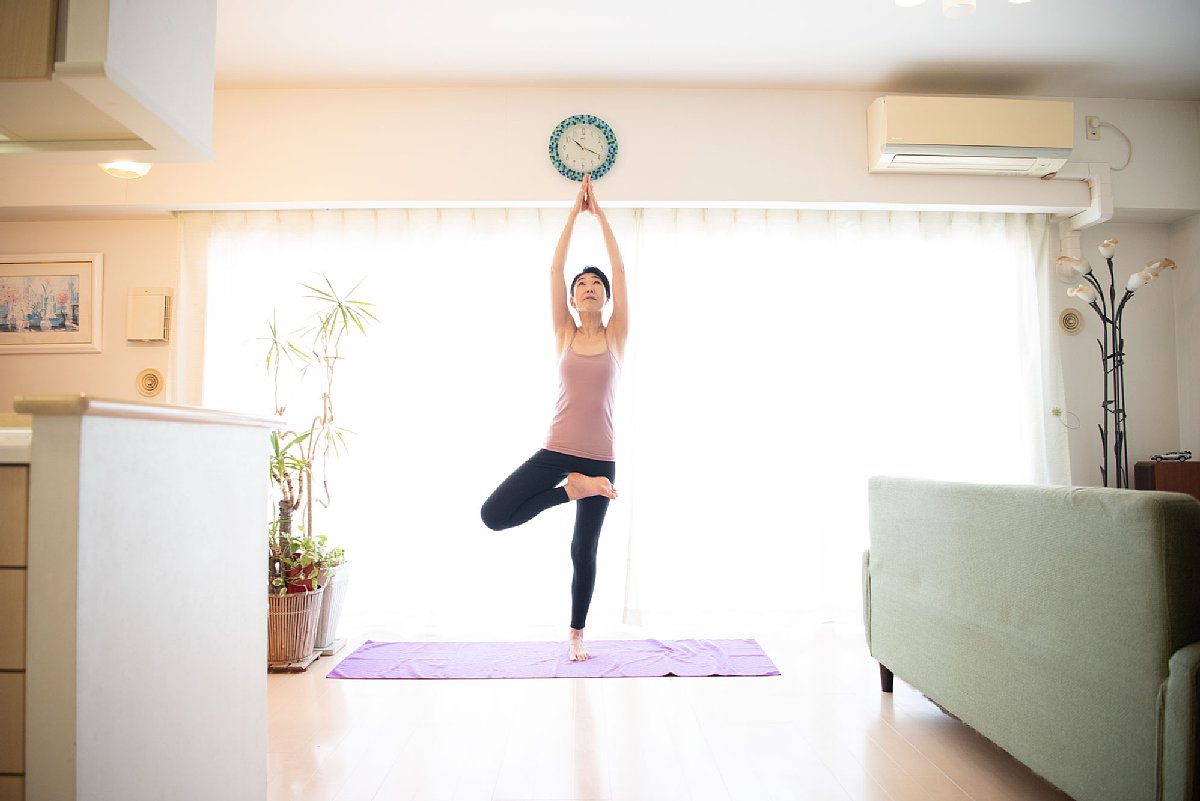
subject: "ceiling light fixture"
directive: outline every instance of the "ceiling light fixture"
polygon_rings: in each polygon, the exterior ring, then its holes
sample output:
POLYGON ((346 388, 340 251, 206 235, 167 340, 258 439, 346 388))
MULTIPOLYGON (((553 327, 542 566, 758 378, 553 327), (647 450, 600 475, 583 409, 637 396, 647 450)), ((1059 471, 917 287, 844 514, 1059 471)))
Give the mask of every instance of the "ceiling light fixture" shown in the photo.
MULTIPOLYGON (((943 0, 942 4, 944 17, 955 19, 965 17, 974 13, 976 9, 976 0, 943 0)), ((923 4, 925 0, 894 0, 895 4, 902 7, 913 7, 923 4)), ((1024 4, 1032 0, 1007 0, 1012 4, 1024 4)))
POLYGON ((127 179, 134 179, 142 177, 150 171, 152 164, 132 161, 113 161, 115 162, 102 163, 98 164, 99 168, 109 175, 120 178, 127 179))

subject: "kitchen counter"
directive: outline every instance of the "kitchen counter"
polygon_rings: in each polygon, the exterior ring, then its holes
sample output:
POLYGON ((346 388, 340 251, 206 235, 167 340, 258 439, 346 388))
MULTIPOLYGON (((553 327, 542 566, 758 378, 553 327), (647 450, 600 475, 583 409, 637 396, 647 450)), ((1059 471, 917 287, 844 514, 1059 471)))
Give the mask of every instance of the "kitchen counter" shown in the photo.
POLYGON ((0 427, 0 464, 26 464, 30 462, 31 448, 31 439, 32 429, 28 427, 0 427))

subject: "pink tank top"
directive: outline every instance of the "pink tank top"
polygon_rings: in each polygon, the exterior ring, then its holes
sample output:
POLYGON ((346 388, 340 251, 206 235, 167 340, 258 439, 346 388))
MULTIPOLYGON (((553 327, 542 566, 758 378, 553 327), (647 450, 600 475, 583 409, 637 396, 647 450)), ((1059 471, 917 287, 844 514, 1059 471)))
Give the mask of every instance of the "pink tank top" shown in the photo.
POLYGON ((559 363, 560 387, 556 410, 545 444, 545 449, 585 458, 609 461, 615 461, 613 414, 616 388, 620 367, 615 355, 608 348, 604 353, 586 356, 578 354, 568 345, 559 363))

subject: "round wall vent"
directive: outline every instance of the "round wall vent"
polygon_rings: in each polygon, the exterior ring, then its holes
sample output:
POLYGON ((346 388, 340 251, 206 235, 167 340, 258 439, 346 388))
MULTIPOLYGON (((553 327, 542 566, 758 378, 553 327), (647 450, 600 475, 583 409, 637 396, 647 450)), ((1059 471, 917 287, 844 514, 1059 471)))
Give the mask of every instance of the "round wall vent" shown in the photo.
POLYGON ((1066 308, 1059 314, 1059 323, 1062 330, 1069 335, 1074 335, 1080 332, 1083 328, 1084 324, 1084 320, 1081 314, 1077 309, 1071 308, 1066 308))
POLYGON ((154 397, 160 394, 164 385, 164 378, 161 372, 155 369, 150 368, 142 371, 138 374, 136 381, 137 389, 142 396, 147 397, 154 397))

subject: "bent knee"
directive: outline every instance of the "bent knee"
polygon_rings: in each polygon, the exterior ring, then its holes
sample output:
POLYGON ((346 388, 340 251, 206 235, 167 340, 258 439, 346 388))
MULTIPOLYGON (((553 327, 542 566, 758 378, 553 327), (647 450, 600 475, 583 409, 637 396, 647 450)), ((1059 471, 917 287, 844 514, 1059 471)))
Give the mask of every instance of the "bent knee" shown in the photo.
POLYGON ((487 528, 493 531, 501 531, 509 527, 507 519, 499 514, 485 503, 480 512, 480 516, 483 523, 487 528))

